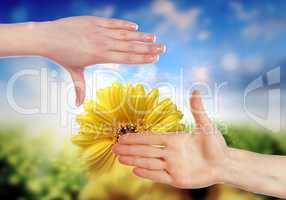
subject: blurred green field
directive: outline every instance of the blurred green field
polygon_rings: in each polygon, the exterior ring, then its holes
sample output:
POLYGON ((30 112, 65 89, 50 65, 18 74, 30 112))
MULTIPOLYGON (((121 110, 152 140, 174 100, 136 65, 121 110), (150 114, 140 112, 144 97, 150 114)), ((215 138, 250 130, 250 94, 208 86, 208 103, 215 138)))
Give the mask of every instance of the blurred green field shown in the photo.
MULTIPOLYGON (((2 127, 0 130, 0 199, 7 200, 72 200, 76 199, 101 200, 118 200, 122 199, 126 200, 149 199, 176 199, 180 200, 191 199, 218 199, 222 200, 227 199, 237 200, 244 199, 254 200, 259 199, 276 199, 268 197, 255 195, 225 186, 216 186, 204 189, 196 190, 181 190, 158 184, 154 184, 134 178, 131 174, 120 171, 116 174, 111 173, 100 178, 93 183, 89 183, 85 174, 82 170, 80 162, 77 157, 76 151, 67 137, 65 141, 58 142, 56 133, 48 130, 35 136, 29 133, 24 126, 2 127)), ((262 129, 245 125, 243 126, 228 126, 228 130, 222 129, 228 144, 233 147, 250 150, 261 153, 286 155, 286 134, 274 134, 262 129)))

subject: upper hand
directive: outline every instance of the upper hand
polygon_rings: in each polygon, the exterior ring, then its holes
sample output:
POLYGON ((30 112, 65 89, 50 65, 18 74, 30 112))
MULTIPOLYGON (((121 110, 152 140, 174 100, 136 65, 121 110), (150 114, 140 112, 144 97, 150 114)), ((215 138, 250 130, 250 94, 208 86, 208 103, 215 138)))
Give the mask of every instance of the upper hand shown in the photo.
POLYGON ((84 16, 80 17, 73 17, 42 23, 41 36, 48 42, 45 45, 45 56, 50 58, 63 66, 70 73, 74 83, 77 99, 77 105, 80 105, 84 101, 85 93, 84 68, 89 65, 103 63, 118 63, 135 64, 152 63, 158 60, 158 54, 163 53, 166 48, 162 45, 152 43, 155 41, 155 36, 151 34, 137 32, 137 25, 128 21, 101 18, 93 16, 84 16))
POLYGON ((169 184, 181 188, 197 188, 206 187, 223 181, 222 171, 225 160, 227 156, 227 146, 221 134, 207 116, 204 110, 199 93, 195 91, 192 95, 190 102, 192 113, 196 122, 196 129, 191 133, 143 134, 130 134, 120 137, 118 143, 114 145, 113 150, 118 156, 120 162, 127 165, 134 166, 134 174, 140 177, 149 179, 153 181, 169 184), (164 146, 164 148, 160 148, 154 145, 164 146))

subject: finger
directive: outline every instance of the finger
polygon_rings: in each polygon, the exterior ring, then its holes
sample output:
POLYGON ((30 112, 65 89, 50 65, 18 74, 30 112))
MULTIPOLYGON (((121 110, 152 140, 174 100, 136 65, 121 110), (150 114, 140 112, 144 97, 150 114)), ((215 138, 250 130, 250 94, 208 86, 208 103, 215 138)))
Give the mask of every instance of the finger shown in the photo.
POLYGON ((167 139, 168 135, 166 134, 149 134, 151 133, 145 134, 136 134, 130 133, 132 134, 127 134, 120 137, 118 143, 121 144, 134 145, 138 144, 145 145, 166 145, 167 143, 167 139))
POLYGON ((129 145, 115 144, 112 149, 115 154, 122 155, 136 156, 145 157, 156 158, 160 158, 164 157, 165 153, 165 150, 163 149, 148 145, 129 145))
POLYGON ((94 20, 96 24, 96 25, 107 28, 116 29, 122 29, 126 30, 135 31, 138 29, 138 25, 136 23, 124 20, 112 19, 108 19, 99 17, 95 17, 94 20))
POLYGON ((133 166, 147 169, 152 170, 161 170, 165 169, 165 162, 159 159, 153 158, 136 157, 130 156, 120 156, 118 159, 120 163, 130 166, 133 166))
POLYGON ((134 168, 133 172, 135 175, 140 177, 143 178, 151 180, 155 182, 167 184, 171 184, 171 178, 168 173, 164 170, 150 170, 138 167, 137 167, 135 168, 134 168))
POLYGON ((115 40, 112 44, 110 48, 110 50, 115 51, 126 52, 130 52, 138 54, 154 54, 163 53, 165 50, 165 45, 157 44, 150 44, 135 42, 131 42, 121 41, 115 40))
POLYGON ((119 158, 119 162, 126 165, 138 167, 151 170, 164 170, 166 166, 165 162, 163 160, 151 158, 134 157, 128 156, 122 156, 120 157, 119 158))
POLYGON ((209 126, 211 125, 211 121, 208 117, 204 109, 201 98, 200 92, 195 90, 195 92, 194 90, 190 99, 190 105, 192 114, 195 120, 197 126, 203 127, 205 126, 209 126))
POLYGON ((106 30, 105 34, 110 37, 114 39, 128 41, 133 41, 150 42, 155 42, 156 39, 155 35, 147 33, 137 32, 125 30, 106 30))
POLYGON ((109 51, 105 57, 104 58, 104 63, 109 63, 128 64, 140 64, 153 63, 157 61, 159 57, 157 56, 159 55, 153 55, 149 54, 143 55, 131 53, 117 52, 109 51))
POLYGON ((85 96, 86 90, 85 92, 86 85, 85 87, 84 73, 82 69, 78 69, 80 70, 71 70, 70 73, 72 79, 74 84, 76 97, 76 105, 79 106, 83 103, 85 96))

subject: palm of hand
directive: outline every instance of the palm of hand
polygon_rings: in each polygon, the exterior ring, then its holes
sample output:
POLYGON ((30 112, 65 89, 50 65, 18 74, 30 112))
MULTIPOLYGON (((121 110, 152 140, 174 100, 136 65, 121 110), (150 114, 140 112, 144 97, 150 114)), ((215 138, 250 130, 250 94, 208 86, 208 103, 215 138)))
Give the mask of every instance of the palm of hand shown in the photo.
POLYGON ((173 146, 171 146, 173 154, 172 159, 168 161, 170 168, 166 169, 173 179, 172 181, 174 186, 181 188, 197 188, 206 187, 214 184, 220 182, 219 170, 226 156, 226 145, 223 139, 218 136, 208 134, 204 133, 200 130, 196 130, 190 134, 185 134, 184 138, 182 135, 177 135, 173 146))
POLYGON ((119 138, 119 144, 114 145, 113 150, 115 153, 119 155, 119 161, 124 164, 135 166, 134 172, 137 176, 149 179, 157 182, 166 183, 181 188, 198 188, 205 187, 222 182, 221 169, 223 169, 223 166, 227 157, 227 147, 223 137, 209 119, 204 111, 199 93, 195 91, 192 95, 191 102, 192 113, 196 122, 197 128, 190 133, 176 133, 159 135, 155 134, 140 135, 140 137, 132 134, 123 136, 119 138), (159 145, 163 145, 164 149, 160 149, 150 146, 152 144, 159 145))

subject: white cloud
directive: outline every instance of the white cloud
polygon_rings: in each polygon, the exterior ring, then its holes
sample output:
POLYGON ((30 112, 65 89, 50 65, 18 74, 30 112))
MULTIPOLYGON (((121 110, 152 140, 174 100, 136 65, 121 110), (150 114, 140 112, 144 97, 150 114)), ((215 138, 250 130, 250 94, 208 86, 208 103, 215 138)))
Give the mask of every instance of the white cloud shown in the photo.
POLYGON ((101 17, 110 18, 114 15, 115 11, 116 10, 114 6, 110 5, 107 5, 107 6, 100 8, 98 8, 92 11, 92 15, 98 16, 101 17))
POLYGON ((177 28, 181 30, 185 30, 187 29, 195 26, 197 22, 199 16, 201 12, 201 10, 197 8, 192 8, 188 10, 184 11, 181 11, 178 9, 176 7, 171 1, 167 0, 157 0, 159 1, 154 1, 154 2, 151 7, 151 11, 155 14, 163 17, 168 23, 164 23, 164 26, 168 26, 165 24, 168 24, 169 28, 177 28))
POLYGON ((236 1, 231 1, 230 6, 233 10, 235 15, 239 20, 246 21, 252 20, 256 18, 259 14, 258 10, 254 9, 250 10, 246 10, 240 2, 236 1))
POLYGON ((206 31, 202 31, 198 33, 197 38, 198 40, 203 41, 208 40, 210 36, 210 32, 206 31))
POLYGON ((246 27, 243 28, 241 33, 242 33, 243 36, 249 39, 256 39, 259 37, 263 37, 268 39, 272 39, 273 38, 279 34, 284 33, 285 35, 286 28, 286 24, 284 21, 280 20, 267 20, 269 21, 259 22, 255 22, 247 24, 246 27))
POLYGON ((138 68, 134 75, 133 76, 133 82, 140 82, 147 83, 151 83, 155 81, 156 81, 157 73, 157 67, 153 64, 151 64, 147 66, 146 65, 138 67, 138 68))
MULTIPOLYGON (((206 18, 202 18, 202 9, 199 7, 191 7, 182 9, 177 5, 178 1, 164 0, 157 0, 152 2, 150 5, 142 8, 125 14, 125 18, 132 19, 134 20, 144 18, 146 23, 150 25, 155 27, 153 31, 154 33, 165 37, 169 37, 178 39, 183 42, 187 42, 193 39, 198 39, 197 35, 200 30, 200 26, 208 26, 210 20, 206 18), (149 14, 145 15, 147 11, 149 14)), ((200 36, 200 38, 206 39, 206 35, 204 32, 204 36, 200 36)))
POLYGON ((243 60, 242 63, 242 67, 247 70, 245 71, 252 72, 256 72, 260 70, 263 66, 264 62, 264 59, 262 57, 258 56, 251 56, 253 57, 248 57, 243 60))
POLYGON ((242 30, 242 35, 246 37, 252 39, 254 39, 261 33, 262 29, 262 28, 259 24, 253 23, 248 25, 243 29, 242 30))
POLYGON ((231 71, 237 69, 237 68, 239 64, 239 58, 237 54, 235 53, 227 53, 223 55, 221 62, 222 67, 226 70, 231 71))
POLYGON ((189 68, 188 73, 190 75, 191 79, 193 82, 196 81, 200 81, 205 82, 209 81, 211 77, 210 74, 210 70, 211 66, 208 64, 204 64, 200 65, 197 65, 189 68))
POLYGON ((209 80, 209 71, 207 67, 201 66, 203 67, 198 67, 193 69, 193 75, 194 75, 193 77, 198 81, 205 81, 209 80))
POLYGON ((259 71, 263 66, 264 64, 264 60, 262 57, 255 55, 253 55, 245 57, 241 57, 237 54, 233 52, 228 53, 224 54, 221 60, 221 64, 224 69, 228 71, 240 70, 242 72, 251 73, 259 71))
POLYGON ((234 14, 238 20, 244 22, 244 26, 241 31, 241 35, 246 38, 249 39, 255 39, 260 38, 267 39, 271 39, 275 37, 279 34, 285 34, 286 28, 286 24, 284 20, 279 19, 272 17, 276 15, 273 14, 273 8, 267 9, 263 8, 259 8, 260 10, 254 8, 252 9, 246 9, 243 5, 243 4, 237 1, 231 1, 230 6, 234 12, 234 14))

